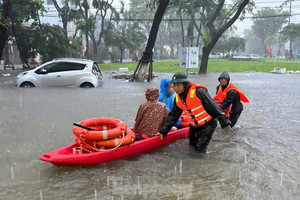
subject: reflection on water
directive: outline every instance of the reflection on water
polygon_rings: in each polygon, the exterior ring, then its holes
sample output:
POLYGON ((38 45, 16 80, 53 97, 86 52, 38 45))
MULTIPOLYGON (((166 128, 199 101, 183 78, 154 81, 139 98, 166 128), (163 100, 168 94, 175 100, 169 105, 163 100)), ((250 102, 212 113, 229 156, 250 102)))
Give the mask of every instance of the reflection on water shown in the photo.
MULTIPOLYGON (((0 157, 0 199, 161 199, 298 199, 300 194, 299 189, 300 172, 299 168, 300 152, 300 114, 299 110, 300 86, 299 75, 295 74, 282 75, 262 73, 231 73, 231 81, 247 95, 252 103, 244 105, 244 110, 235 130, 231 133, 225 132, 218 127, 214 135, 205 158, 199 158, 199 154, 189 147, 187 140, 182 140, 148 153, 130 158, 90 167, 56 167, 51 164, 40 161, 38 157, 42 154, 67 145, 74 142, 74 136, 72 132, 72 124, 87 118, 98 117, 114 117, 122 120, 129 126, 133 126, 136 113, 140 103, 145 100, 144 93, 145 89, 151 85, 158 87, 162 78, 170 78, 173 74, 160 74, 152 83, 130 83, 123 80, 114 80, 106 78, 105 84, 100 88, 89 89, 73 88, 36 88, 32 89, 16 88, 14 84, 14 77, 1 77, 0 82, 0 148, 1 152, 0 157)), ((204 76, 193 75, 189 77, 192 81, 207 86, 211 95, 215 93, 218 74, 212 73, 204 76)))

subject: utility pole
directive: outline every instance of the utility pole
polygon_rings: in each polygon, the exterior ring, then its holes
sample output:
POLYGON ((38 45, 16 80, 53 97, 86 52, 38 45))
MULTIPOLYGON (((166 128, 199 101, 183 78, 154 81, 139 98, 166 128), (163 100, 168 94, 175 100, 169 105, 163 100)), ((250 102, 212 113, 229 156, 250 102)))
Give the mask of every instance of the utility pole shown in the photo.
POLYGON ((290 0, 289 14, 289 26, 290 24, 291 12, 292 4, 292 0, 290 0))
MULTIPOLYGON (((289 50, 289 59, 291 59, 295 56, 293 56, 292 47, 292 43, 290 39, 289 45, 290 43, 289 50)), ((292 20, 290 20, 292 12, 291 7, 292 9, 292 0, 290 0, 289 15, 289 24, 290 26, 290 21, 292 20)))

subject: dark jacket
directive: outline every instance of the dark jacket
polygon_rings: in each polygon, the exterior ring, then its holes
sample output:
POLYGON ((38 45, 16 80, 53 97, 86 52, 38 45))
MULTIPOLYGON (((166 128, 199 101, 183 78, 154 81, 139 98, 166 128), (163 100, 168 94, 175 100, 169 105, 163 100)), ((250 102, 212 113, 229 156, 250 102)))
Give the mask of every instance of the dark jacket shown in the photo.
MULTIPOLYGON (((241 113, 241 112, 243 109, 243 105, 240 100, 240 96, 236 90, 232 89, 231 89, 227 92, 226 97, 222 103, 221 102, 220 108, 223 109, 227 109, 232 103, 232 107, 230 113, 230 114, 233 113, 241 113)), ((216 89, 218 90, 216 90, 218 93, 219 87, 222 85, 218 85, 216 89)), ((224 85, 226 86, 222 86, 223 91, 228 85, 224 85)))
MULTIPOLYGON (((197 88, 196 91, 196 95, 202 102, 202 104, 206 111, 213 117, 218 119, 221 126, 223 128, 231 124, 228 118, 223 112, 220 108, 211 97, 207 91, 205 89, 201 88, 197 88)), ((178 119, 181 115, 183 111, 182 109, 177 106, 176 101, 174 101, 174 105, 167 118, 167 119, 164 124, 159 130, 159 132, 165 136, 166 136, 169 131, 173 125, 178 119)), ((186 87, 184 93, 179 95, 180 99, 185 100, 188 93, 189 87, 186 87)))

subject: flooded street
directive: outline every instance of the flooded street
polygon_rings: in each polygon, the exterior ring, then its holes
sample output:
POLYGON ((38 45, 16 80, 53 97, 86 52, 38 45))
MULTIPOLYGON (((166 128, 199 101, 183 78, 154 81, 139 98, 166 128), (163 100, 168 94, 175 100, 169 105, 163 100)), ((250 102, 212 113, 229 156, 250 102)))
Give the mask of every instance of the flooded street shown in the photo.
MULTIPOLYGON (((61 199, 97 199, 101 200, 132 199, 249 199, 300 199, 300 74, 238 73, 230 73, 232 83, 244 92, 250 100, 250 104, 244 104, 244 110, 234 131, 230 133, 224 131, 218 127, 209 146, 207 157, 201 158, 188 144, 188 140, 181 140, 148 153, 125 159, 90 167, 57 167, 51 164, 39 160, 40 155, 73 143, 75 138, 72 132, 73 124, 87 118, 100 117, 111 117, 123 120, 129 126, 133 126, 136 113, 141 102, 145 100, 144 92, 147 87, 154 86, 159 87, 161 78, 171 78, 172 74, 160 74, 150 83, 133 83, 122 80, 109 79, 109 74, 105 72, 105 81, 103 87, 90 89, 76 88, 18 88, 14 86, 15 75, 1 76, 10 71, 0 71, 0 78, 0 178, 0 199, 6 200, 15 199, 36 200, 61 199)), ((194 75, 188 76, 191 81, 207 86, 210 94, 214 95, 218 81, 219 73, 210 73, 204 76, 194 75)))

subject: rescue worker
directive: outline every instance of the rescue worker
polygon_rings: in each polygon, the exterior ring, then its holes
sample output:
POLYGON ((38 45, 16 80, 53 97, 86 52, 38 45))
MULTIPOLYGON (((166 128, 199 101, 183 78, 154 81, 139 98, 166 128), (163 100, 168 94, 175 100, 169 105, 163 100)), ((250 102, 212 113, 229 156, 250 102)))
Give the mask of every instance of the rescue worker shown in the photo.
POLYGON ((220 83, 217 87, 216 90, 216 94, 213 98, 223 111, 229 118, 231 122, 231 127, 234 127, 243 110, 243 104, 240 102, 249 103, 249 100, 245 94, 243 93, 236 87, 230 82, 230 77, 229 75, 226 71, 222 73, 221 74, 218 79, 220 83))
POLYGON ((161 136, 166 136, 171 128, 176 122, 184 110, 187 113, 190 124, 189 143, 199 152, 205 154, 210 141, 217 125, 216 119, 218 119, 222 127, 225 128, 229 131, 231 131, 230 122, 228 118, 222 111, 219 107, 213 100, 207 91, 206 87, 189 81, 186 74, 178 72, 179 73, 174 74, 171 81, 173 85, 174 89, 177 94, 175 100, 174 105, 165 122, 159 130, 156 135, 161 136))

